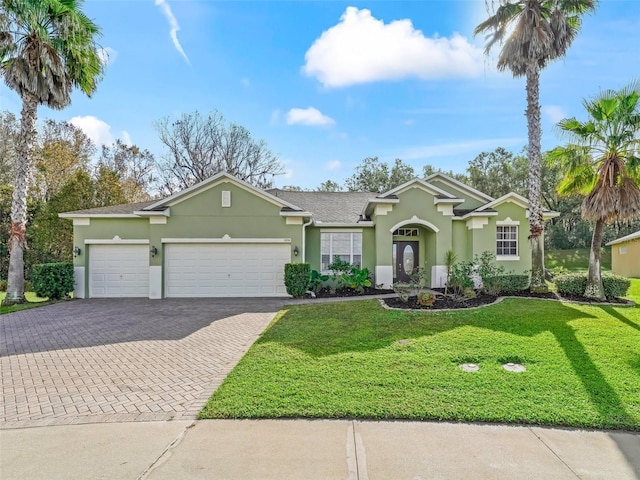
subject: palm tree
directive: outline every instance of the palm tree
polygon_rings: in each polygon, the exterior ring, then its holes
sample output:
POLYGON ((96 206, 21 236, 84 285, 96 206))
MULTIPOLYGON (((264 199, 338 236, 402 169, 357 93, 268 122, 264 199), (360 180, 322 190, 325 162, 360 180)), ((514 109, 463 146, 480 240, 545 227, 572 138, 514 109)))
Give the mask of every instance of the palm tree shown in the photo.
POLYGON ((11 224, 9 243, 10 257, 7 294, 3 303, 7 305, 24 302, 24 258, 28 188, 32 167, 36 130, 37 106, 44 105, 59 110, 70 104, 72 88, 78 88, 89 96, 94 92, 104 68, 95 39, 99 36, 99 28, 81 12, 82 0, 0 0, 0 74, 9 88, 17 92, 22 100, 20 139, 16 147, 17 156, 15 182, 12 199, 11 224))
POLYGON ((630 221, 640 217, 640 82, 636 82, 618 91, 607 90, 592 100, 584 100, 583 104, 589 116, 588 121, 582 122, 574 118, 564 119, 558 124, 562 132, 570 138, 570 143, 563 147, 557 147, 551 152, 550 159, 560 165, 565 174, 558 187, 558 192, 565 195, 578 193, 586 195, 582 204, 582 217, 595 222, 590 253, 588 279, 585 296, 605 300, 601 274, 601 261, 600 256, 604 224, 616 221, 630 221))
POLYGON ((543 208, 541 194, 541 119, 539 97, 539 86, 540 72, 551 61, 564 55, 579 31, 581 24, 581 15, 594 10, 597 0, 493 0, 489 5, 498 8, 491 8, 490 17, 476 27, 474 34, 487 33, 486 54, 497 43, 503 44, 496 67, 500 70, 510 70, 515 77, 526 77, 528 145, 529 167, 529 216, 532 256, 531 291, 546 291, 542 235, 544 226, 543 221, 543 208))

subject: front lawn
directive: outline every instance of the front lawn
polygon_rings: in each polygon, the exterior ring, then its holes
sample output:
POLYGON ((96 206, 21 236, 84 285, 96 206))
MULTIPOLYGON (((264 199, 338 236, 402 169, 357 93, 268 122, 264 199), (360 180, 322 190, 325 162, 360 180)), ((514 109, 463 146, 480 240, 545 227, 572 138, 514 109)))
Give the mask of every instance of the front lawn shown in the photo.
MULTIPOLYGON (((288 307, 253 346, 212 397, 201 413, 201 418, 276 418, 289 417, 451 420, 518 423, 640 430, 640 308, 586 306, 533 299, 506 299, 502 303, 472 311, 446 312, 407 312, 386 310, 375 300, 288 307), (523 363, 528 370, 523 373, 506 372, 501 365, 507 362, 523 363), (478 363, 480 370, 474 373, 463 372, 458 366, 463 363, 478 363)), ((640 280, 633 280, 635 301, 639 300, 640 280)))
MULTIPOLYGON (((545 267, 550 269, 562 267, 570 271, 588 271, 589 263, 590 248, 582 248, 580 249, 556 250, 551 250, 545 251, 545 267)), ((601 251, 601 263, 603 271, 611 271, 611 247, 604 247, 601 251)))
MULTIPOLYGON (((15 305, 11 306, 0 306, 0 314, 10 313, 16 311, 40 306, 48 304, 48 299, 39 297, 33 292, 26 292, 25 296, 28 302, 29 303, 15 305)), ((3 301, 6 295, 6 292, 0 292, 0 303, 3 301)))

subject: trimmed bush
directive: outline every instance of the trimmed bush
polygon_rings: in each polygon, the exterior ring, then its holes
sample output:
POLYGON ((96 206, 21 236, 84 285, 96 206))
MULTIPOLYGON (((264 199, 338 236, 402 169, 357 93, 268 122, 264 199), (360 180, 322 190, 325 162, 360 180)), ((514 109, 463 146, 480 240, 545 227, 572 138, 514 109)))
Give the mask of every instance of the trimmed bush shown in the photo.
POLYGON ((506 274, 504 275, 490 276, 483 279, 483 287, 486 292, 491 295, 499 295, 513 293, 525 290, 529 287, 529 275, 525 274, 506 274))
POLYGON ((602 277, 605 296, 608 298, 615 298, 622 297, 626 295, 630 287, 631 283, 629 279, 627 278, 611 274, 604 274, 602 277))
MULTIPOLYGON (((587 283, 587 273, 583 272, 581 273, 576 273, 561 275, 554 279, 558 292, 565 295, 584 296, 587 283)), ((614 298, 623 297, 627 293, 631 283, 629 279, 611 274, 603 274, 602 278, 605 296, 608 298, 614 298)))
POLYGON ((289 263, 285 265, 284 278, 286 290, 288 294, 295 298, 303 297, 307 290, 310 278, 310 263, 289 263))
POLYGON ((70 292, 74 291, 74 269, 72 263, 64 262, 53 263, 34 265, 32 272, 31 280, 33 288, 37 296, 44 298, 55 299, 60 299, 68 297, 70 292))
POLYGON ((587 282, 587 277, 586 273, 570 273, 568 274, 560 275, 554 278, 554 282, 558 292, 563 295, 584 296, 587 282))

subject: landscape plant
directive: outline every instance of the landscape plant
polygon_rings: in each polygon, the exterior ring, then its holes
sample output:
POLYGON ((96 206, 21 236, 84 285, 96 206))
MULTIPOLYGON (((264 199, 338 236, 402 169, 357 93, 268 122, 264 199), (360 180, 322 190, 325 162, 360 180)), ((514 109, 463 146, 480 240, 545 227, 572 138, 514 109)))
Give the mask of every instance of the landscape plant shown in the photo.
POLYGON ((287 263, 285 266, 284 277, 285 287, 288 294, 295 298, 300 298, 304 296, 307 291, 310 277, 310 265, 307 263, 287 263))
POLYGON ((56 300, 68 298, 70 293, 74 290, 74 268, 72 263, 68 262, 61 262, 59 263, 52 263, 35 265, 31 275, 34 291, 38 297, 56 300))
POLYGON ((365 287, 371 287, 372 283, 370 279, 370 273, 367 267, 361 268, 357 265, 351 265, 348 271, 342 274, 341 277, 344 284, 348 287, 360 293, 363 292, 365 287))

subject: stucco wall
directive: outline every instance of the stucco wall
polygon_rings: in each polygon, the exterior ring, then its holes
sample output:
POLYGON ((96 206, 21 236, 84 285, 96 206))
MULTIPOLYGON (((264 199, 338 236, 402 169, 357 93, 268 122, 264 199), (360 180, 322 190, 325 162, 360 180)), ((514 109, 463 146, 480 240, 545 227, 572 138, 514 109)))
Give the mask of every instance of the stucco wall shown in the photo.
POLYGON ((640 278, 640 239, 636 239, 618 244, 611 245, 612 259, 612 271, 614 274, 630 278, 640 278), (626 253, 621 253, 626 250, 626 253))

